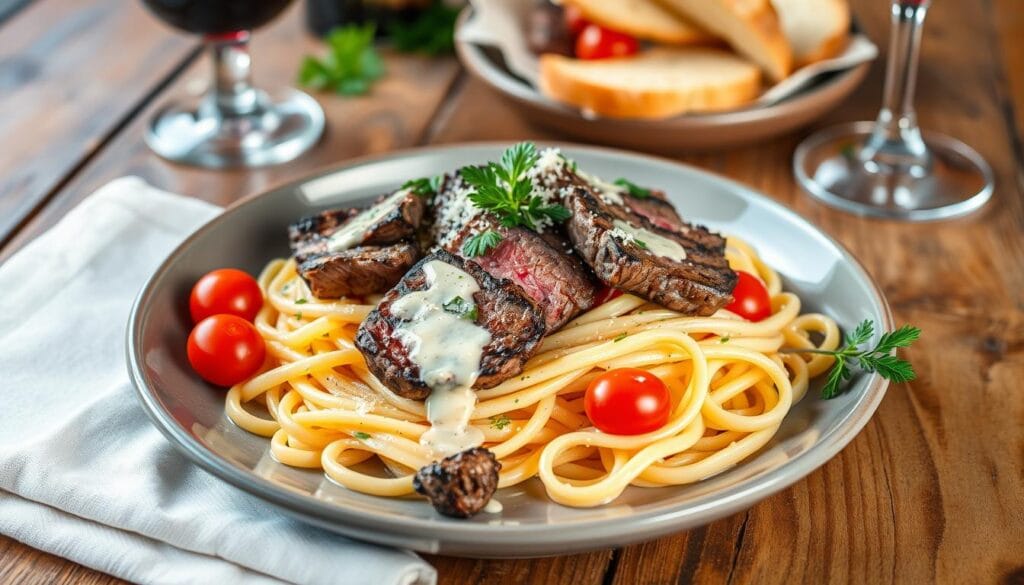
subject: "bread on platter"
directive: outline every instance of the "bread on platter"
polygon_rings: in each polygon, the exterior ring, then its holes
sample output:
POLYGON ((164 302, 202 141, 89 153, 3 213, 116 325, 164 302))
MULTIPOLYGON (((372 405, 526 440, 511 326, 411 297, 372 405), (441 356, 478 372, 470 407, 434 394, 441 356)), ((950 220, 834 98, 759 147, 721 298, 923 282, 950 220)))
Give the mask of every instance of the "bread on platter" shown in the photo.
POLYGON ((540 88, 543 93, 555 100, 575 106, 584 111, 611 118, 664 118, 690 112, 705 112, 733 109, 755 100, 761 90, 761 74, 758 67, 728 51, 703 47, 657 47, 630 57, 598 60, 579 60, 555 54, 542 55, 540 62, 540 88))
POLYGON ((788 76, 793 68, 793 56, 789 41, 784 33, 777 14, 770 0, 657 0, 667 8, 696 23, 703 28, 725 40, 736 51, 760 66, 772 80, 779 81, 788 76))
POLYGON ((694 44, 713 44, 716 38, 686 19, 675 14, 653 0, 563 0, 563 5, 576 7, 585 19, 596 24, 625 33, 640 39, 669 44, 689 45, 694 44))
POLYGON ((771 0, 778 15, 784 32, 792 48, 797 67, 835 57, 844 51, 848 42, 851 23, 851 12, 847 0, 771 0))

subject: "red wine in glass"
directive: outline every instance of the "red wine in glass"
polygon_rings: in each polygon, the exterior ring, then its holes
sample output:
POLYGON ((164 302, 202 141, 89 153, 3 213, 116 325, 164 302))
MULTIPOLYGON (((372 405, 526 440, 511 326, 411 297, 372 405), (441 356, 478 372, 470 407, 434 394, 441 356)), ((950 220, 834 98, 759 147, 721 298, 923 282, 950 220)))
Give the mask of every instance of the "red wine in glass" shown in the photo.
POLYGON ((994 187, 993 171, 981 155, 958 139, 919 129, 914 108, 914 96, 921 35, 930 0, 893 0, 892 5, 892 27, 882 108, 875 122, 859 122, 825 129, 809 137, 797 148, 794 159, 794 169, 797 179, 808 193, 827 204, 856 214, 912 221, 923 221, 957 217, 981 208, 991 197, 994 187))
POLYGON ((251 57, 248 47, 250 31, 272 21, 290 4, 292 0, 143 0, 144 4, 163 21, 185 31, 202 35, 215 64, 212 88, 198 100, 176 100, 164 105, 151 122, 146 133, 146 143, 160 156, 176 162, 214 168, 263 166, 292 160, 310 148, 321 136, 324 126, 323 111, 314 99, 304 93, 290 88, 269 92, 255 88, 251 82, 251 57))

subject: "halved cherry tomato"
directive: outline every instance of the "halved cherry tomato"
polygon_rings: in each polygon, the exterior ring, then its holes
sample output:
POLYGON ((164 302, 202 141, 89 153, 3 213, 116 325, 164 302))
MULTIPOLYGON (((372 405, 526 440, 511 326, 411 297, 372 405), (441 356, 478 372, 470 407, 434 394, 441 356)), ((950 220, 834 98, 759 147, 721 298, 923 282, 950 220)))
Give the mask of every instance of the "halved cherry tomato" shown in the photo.
POLYGON ((187 355, 192 368, 205 380, 217 385, 227 387, 234 385, 253 375, 262 365, 265 355, 265 342, 253 324, 237 315, 217 314, 202 320, 193 329, 187 341, 187 355))
POLYGON ((607 371, 593 380, 586 391, 584 402, 585 412, 595 427, 606 433, 622 435, 635 435, 654 431, 665 425, 670 418, 671 398, 668 388, 661 379, 645 370, 633 368, 621 368, 607 371))
POLYGON ((606 286, 596 292, 595 301, 592 308, 595 308, 602 305, 623 295, 625 293, 621 290, 606 286))
POLYGON ((736 286, 733 292, 734 301, 724 308, 750 321, 760 321, 771 315, 771 301, 766 287, 758 277, 743 271, 737 271, 738 279, 736 286))
POLYGON ((576 58, 585 59, 599 59, 628 56, 637 53, 639 48, 638 41, 633 37, 592 23, 586 25, 578 36, 575 47, 576 58))
POLYGON ((564 18, 567 30, 571 37, 576 38, 590 22, 586 20, 581 10, 577 7, 573 5, 564 5, 564 18))
POLYGON ((218 314, 231 314, 252 322, 263 304, 262 292, 256 280, 245 272, 235 269, 219 269, 210 272, 199 279, 193 287, 190 297, 190 311, 193 323, 197 323, 210 316, 218 314))

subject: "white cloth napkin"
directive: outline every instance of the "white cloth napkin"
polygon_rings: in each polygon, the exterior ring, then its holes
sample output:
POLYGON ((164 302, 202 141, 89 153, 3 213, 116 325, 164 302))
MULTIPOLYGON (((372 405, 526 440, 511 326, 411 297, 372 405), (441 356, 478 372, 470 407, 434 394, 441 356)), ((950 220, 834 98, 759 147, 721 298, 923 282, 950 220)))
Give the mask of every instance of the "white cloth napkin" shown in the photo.
POLYGON ((215 206, 156 190, 139 179, 128 177, 114 181, 93 194, 52 229, 0 266, 0 532, 35 547, 134 582, 148 583, 258 583, 431 584, 437 579, 433 568, 412 553, 357 542, 294 521, 263 502, 208 475, 181 456, 150 423, 134 397, 125 367, 125 328, 132 301, 147 277, 184 237, 220 211, 215 206))

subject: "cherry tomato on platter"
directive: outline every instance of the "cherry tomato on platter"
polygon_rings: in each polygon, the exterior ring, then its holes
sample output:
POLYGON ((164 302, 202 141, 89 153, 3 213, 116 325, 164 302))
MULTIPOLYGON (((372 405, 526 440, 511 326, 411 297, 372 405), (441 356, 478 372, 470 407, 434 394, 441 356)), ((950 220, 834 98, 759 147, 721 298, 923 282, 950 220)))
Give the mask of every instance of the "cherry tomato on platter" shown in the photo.
POLYGON ((576 38, 590 22, 586 20, 581 10, 577 7, 573 5, 564 5, 564 17, 566 28, 571 37, 576 38))
POLYGON ((190 364, 196 373, 205 380, 219 386, 230 387, 252 376, 262 366, 265 356, 265 342, 253 324, 237 315, 219 314, 202 319, 193 329, 187 341, 187 353, 190 364))
POLYGON ((263 304, 263 294, 256 280, 248 274, 240 270, 227 268, 210 271, 198 280, 191 291, 190 300, 190 313, 194 324, 210 316, 220 314, 228 314, 237 316, 251 322, 256 316, 263 304))
POLYGON ((637 53, 639 49, 638 41, 632 36, 591 23, 586 25, 578 36, 575 47, 576 58, 589 60, 628 56, 637 53))
POLYGON ((750 321, 760 321, 770 316, 772 312, 770 296, 765 286, 759 278, 749 273, 742 271, 736 271, 739 278, 733 293, 734 301, 724 308, 750 321))
POLYGON ((636 435, 654 431, 662 427, 668 422, 671 412, 671 397, 668 388, 661 379, 645 370, 633 368, 620 368, 607 371, 593 380, 586 391, 584 402, 585 412, 596 428, 607 433, 621 435, 636 435))

